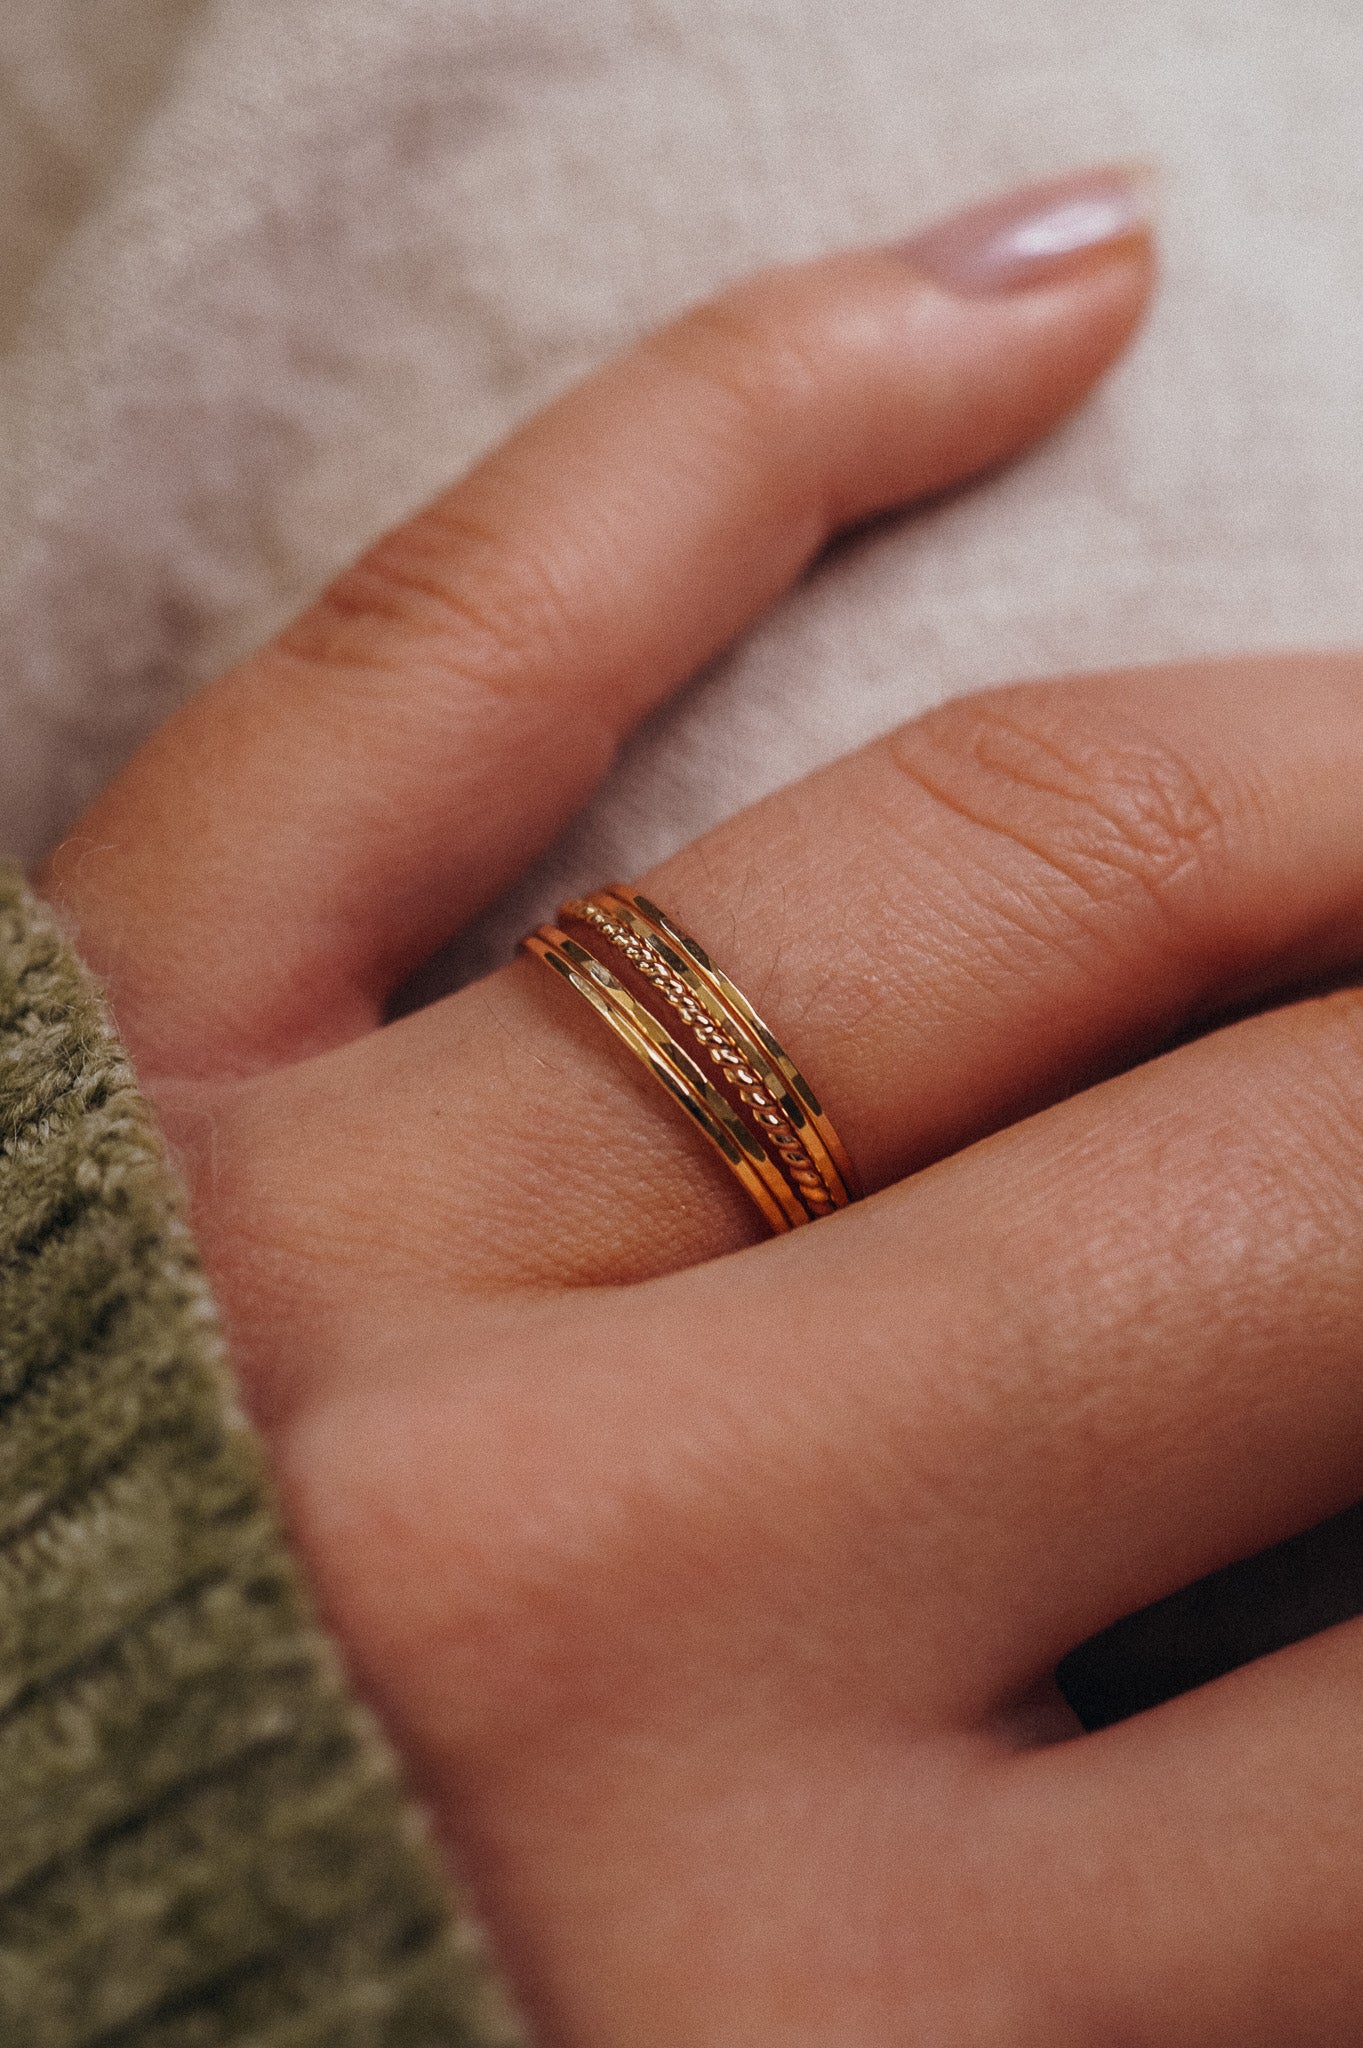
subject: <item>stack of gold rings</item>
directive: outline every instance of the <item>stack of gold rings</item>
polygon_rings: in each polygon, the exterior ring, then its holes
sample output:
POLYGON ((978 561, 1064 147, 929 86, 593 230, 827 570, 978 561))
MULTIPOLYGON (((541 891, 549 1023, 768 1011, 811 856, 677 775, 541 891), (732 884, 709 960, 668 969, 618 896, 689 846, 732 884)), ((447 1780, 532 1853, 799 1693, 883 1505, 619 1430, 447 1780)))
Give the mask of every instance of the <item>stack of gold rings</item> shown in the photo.
POLYGON ((544 925, 522 943, 579 993, 704 1133, 776 1232, 783 1232, 847 1206, 860 1192, 850 1160, 812 1088, 767 1025, 702 948, 646 896, 615 884, 594 896, 565 903, 558 913, 561 923, 578 924, 597 941, 606 959, 556 925, 544 925))

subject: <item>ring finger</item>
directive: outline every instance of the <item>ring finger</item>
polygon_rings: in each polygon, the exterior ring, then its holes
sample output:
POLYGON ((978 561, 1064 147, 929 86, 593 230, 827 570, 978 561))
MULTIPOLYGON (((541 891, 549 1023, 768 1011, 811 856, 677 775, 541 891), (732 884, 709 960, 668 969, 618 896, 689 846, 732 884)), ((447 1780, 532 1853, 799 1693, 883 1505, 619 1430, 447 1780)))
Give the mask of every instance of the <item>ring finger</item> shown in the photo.
MULTIPOLYGON (((1021 688, 950 706, 730 821, 648 878, 648 890, 693 931, 774 1023, 812 1079, 869 1187, 880 1187, 1185 1032, 1192 1020, 1350 963, 1363 945, 1363 851, 1352 823, 1363 766, 1363 693, 1356 659, 1297 657, 1021 688)), ((762 1235, 763 1225, 722 1166, 579 1000, 529 960, 381 1034, 242 1091, 215 1112, 214 1210, 231 1240, 311 1245, 333 1279, 362 1249, 325 1205, 365 1161, 371 1199, 353 1211, 367 1250, 379 1189, 389 1269, 401 1286, 615 1283, 694 1263, 762 1235), (301 1166, 291 1133, 314 1133, 301 1166)), ((292 1271, 279 1298, 298 1295, 292 1271)))

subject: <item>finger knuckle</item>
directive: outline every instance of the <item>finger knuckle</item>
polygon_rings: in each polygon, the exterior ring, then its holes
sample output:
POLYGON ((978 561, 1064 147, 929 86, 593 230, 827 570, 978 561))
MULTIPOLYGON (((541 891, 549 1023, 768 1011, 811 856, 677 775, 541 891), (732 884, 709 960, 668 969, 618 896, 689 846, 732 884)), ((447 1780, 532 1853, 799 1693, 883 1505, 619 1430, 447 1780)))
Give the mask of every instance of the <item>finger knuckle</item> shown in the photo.
POLYGON ((1043 868, 1053 889, 1084 912, 1108 909, 1135 896, 1151 903, 1174 926, 1195 909, 1198 886, 1224 856, 1237 804, 1227 781, 1131 714, 1081 689, 1059 685, 1023 686, 953 702, 898 730, 888 741, 892 762, 920 788, 1007 849, 1007 858, 1043 868))
POLYGON ((381 673, 394 667, 407 672, 423 654, 484 685, 491 694, 509 694, 568 659, 578 631, 566 580, 550 552, 502 530, 501 525, 451 502, 434 507, 380 542, 338 580, 280 642, 283 652, 328 673, 356 669, 381 673))

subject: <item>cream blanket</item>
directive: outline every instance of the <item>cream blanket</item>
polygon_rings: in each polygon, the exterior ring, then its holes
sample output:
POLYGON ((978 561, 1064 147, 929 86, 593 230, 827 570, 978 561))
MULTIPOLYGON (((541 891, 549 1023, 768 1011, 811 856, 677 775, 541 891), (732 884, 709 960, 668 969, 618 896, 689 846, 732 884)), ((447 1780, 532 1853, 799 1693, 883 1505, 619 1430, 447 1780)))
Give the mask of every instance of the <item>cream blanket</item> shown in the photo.
POLYGON ((526 410, 671 309, 759 262, 897 233, 992 187, 1080 162, 1138 156, 1165 166, 1167 281, 1153 329, 1082 420, 1007 475, 846 549, 632 746, 597 804, 466 947, 465 969, 496 952, 567 884, 631 871, 745 800, 948 694, 1012 676, 1245 647, 1363 640, 1363 231, 1363 11, 1351 0, 820 0, 13 0, 0 20, 5 205, 0 221, 0 847, 32 858, 180 695, 261 639, 373 533, 439 487, 526 410))

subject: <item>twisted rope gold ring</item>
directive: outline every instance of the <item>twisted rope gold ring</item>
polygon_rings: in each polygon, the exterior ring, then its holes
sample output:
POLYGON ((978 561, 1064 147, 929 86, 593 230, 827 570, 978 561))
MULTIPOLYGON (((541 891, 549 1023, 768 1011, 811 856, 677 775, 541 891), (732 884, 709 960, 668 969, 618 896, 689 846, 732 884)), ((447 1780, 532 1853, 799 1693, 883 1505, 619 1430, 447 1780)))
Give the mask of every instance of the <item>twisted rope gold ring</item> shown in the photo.
POLYGON ((558 924, 542 926, 522 944, 569 983, 683 1109, 724 1160, 776 1233, 816 1220, 857 1199, 861 1191, 849 1157, 808 1081, 766 1023, 701 947, 650 899, 620 884, 562 905, 558 924), (606 958, 560 928, 575 923, 600 942, 606 958))

